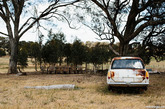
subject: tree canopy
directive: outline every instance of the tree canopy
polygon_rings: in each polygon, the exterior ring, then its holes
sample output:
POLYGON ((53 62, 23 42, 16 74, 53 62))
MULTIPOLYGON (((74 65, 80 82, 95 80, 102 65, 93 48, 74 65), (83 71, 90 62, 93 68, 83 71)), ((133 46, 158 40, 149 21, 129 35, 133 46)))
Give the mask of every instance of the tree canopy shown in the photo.
POLYGON ((74 12, 80 22, 87 26, 88 27, 94 32, 98 35, 101 40, 109 40, 110 42, 110 48, 115 54, 120 55, 130 55, 128 51, 129 45, 133 39, 141 37, 142 41, 145 42, 149 38, 154 35, 156 37, 157 37, 165 31, 165 1, 163 0, 111 0, 85 0, 83 6, 82 3, 78 5, 75 6, 78 11, 74 12), (119 50, 113 49, 112 45, 113 45, 117 38, 120 44, 119 46, 119 50))
MULTIPOLYGON (((10 56, 9 70, 8 73, 17 73, 17 66, 18 50, 18 46, 20 38, 29 30, 36 24, 38 25, 36 26, 41 26, 39 22, 41 20, 47 20, 53 17, 54 18, 64 17, 64 16, 58 13, 57 9, 61 7, 64 7, 68 5, 71 5, 79 1, 80 0, 66 0, 68 1, 62 0, 50 0, 46 1, 42 0, 4 0, 0 0, 0 17, 6 26, 7 33, 0 31, 0 34, 7 36, 9 39, 11 51, 10 56), (48 3, 48 6, 47 6, 38 13, 32 14, 33 7, 35 7, 40 4, 45 4, 48 3), (25 17, 26 16, 25 22, 22 18, 25 17)), ((36 11, 36 8, 33 10, 36 11)))

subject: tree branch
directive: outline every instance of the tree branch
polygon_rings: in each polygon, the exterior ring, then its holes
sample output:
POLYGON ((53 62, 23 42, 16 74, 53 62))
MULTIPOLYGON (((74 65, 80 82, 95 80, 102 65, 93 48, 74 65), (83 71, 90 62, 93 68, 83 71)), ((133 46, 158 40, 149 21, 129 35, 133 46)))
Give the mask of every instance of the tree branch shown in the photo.
POLYGON ((64 15, 57 13, 53 13, 55 14, 59 16, 60 16, 65 19, 65 22, 66 20, 68 24, 71 29, 76 29, 76 28, 71 26, 71 22, 69 22, 69 21, 64 15))
POLYGON ((112 18, 108 10, 101 4, 96 0, 90 0, 93 2, 104 11, 107 16, 107 18, 111 23, 113 27, 112 29, 113 29, 115 36, 119 38, 119 40, 123 40, 123 38, 121 34, 119 32, 116 25, 114 20, 112 18))
POLYGON ((118 52, 114 49, 113 48, 110 44, 109 46, 110 48, 113 52, 114 53, 119 56, 120 55, 119 52, 118 52))
POLYGON ((5 13, 2 7, 3 7, 0 3, 0 11, 1 9, 0 15, 5 22, 5 13))
POLYGON ((10 16, 11 14, 8 7, 7 2, 6 0, 3 0, 3 5, 6 13, 5 16, 5 20, 4 20, 6 24, 9 38, 13 38, 12 28, 10 22, 10 16))
POLYGON ((29 24, 27 23, 32 19, 36 19, 33 17, 31 17, 26 20, 26 21, 21 27, 18 32, 19 34, 25 26, 29 24))
POLYGON ((148 6, 152 4, 152 0, 147 0, 149 1, 145 4, 143 4, 143 7, 139 9, 138 8, 138 13, 139 13, 145 10, 148 6))
POLYGON ((131 33, 130 37, 126 38, 126 40, 124 41, 128 42, 138 35, 144 28, 148 26, 155 25, 164 24, 165 22, 165 20, 161 20, 159 21, 150 21, 143 24, 132 34, 131 33))
MULTIPOLYGON (((20 37, 27 31, 31 28, 33 27, 33 25, 41 19, 50 14, 51 14, 52 11, 58 8, 66 6, 71 5, 75 3, 80 1, 81 0, 76 0, 70 3, 63 4, 56 6, 58 4, 59 0, 55 0, 57 1, 51 5, 42 12, 39 16, 39 17, 34 20, 24 31, 23 30, 21 34, 20 32, 19 38, 20 37)), ((24 27, 20 27, 22 28, 24 27)), ((28 21, 27 20, 27 22, 28 22, 28 21)), ((23 29, 21 29, 21 30, 22 30, 23 29)))
POLYGON ((1 34, 6 36, 10 36, 8 34, 1 32, 0 33, 1 34))

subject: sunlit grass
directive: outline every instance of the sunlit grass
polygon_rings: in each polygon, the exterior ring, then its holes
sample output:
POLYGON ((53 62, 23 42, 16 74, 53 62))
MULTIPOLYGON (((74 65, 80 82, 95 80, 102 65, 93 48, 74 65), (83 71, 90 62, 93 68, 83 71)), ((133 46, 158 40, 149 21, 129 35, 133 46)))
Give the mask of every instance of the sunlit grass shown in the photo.
MULTIPOLYGON (((58 109, 143 109, 147 106, 165 106, 165 74, 158 74, 150 75, 150 84, 147 91, 141 93, 137 93, 133 92, 133 93, 128 92, 122 93, 114 92, 107 90, 106 77, 104 76, 91 75, 83 74, 65 74, 67 75, 59 74, 54 74, 48 75, 44 74, 36 75, 29 73, 35 71, 33 62, 32 64, 30 60, 28 61, 29 66, 23 70, 28 74, 27 76, 5 75, 8 69, 9 57, 5 56, 6 57, 0 57, 0 73, 4 73, 0 75, 0 109, 58 109), (70 90, 55 90, 25 89, 24 86, 41 86, 54 85, 57 84, 75 84, 77 88, 70 90)), ((154 70, 163 71, 165 72, 165 60, 158 63, 156 61, 152 60, 150 64, 145 67, 150 68, 154 70)), ((89 63, 89 69, 94 67, 89 63)), ((104 65, 104 69, 110 66, 108 65, 104 65)))
MULTIPOLYGON (((157 63, 155 59, 152 59, 152 60, 149 65, 146 65, 147 70, 148 69, 151 69, 156 70, 160 72, 165 72, 165 61, 158 62, 157 63)), ((0 57, 0 73, 7 73, 8 71, 9 57, 10 56, 3 56, 5 57, 0 57)), ((28 60, 28 64, 27 68, 24 68, 23 72, 35 72, 35 70, 34 63, 32 63, 30 57, 28 60)), ((103 67, 104 70, 109 68, 110 63, 106 63, 108 64, 104 64, 103 67)), ((92 64, 88 64, 88 69, 89 69, 93 70, 93 66, 92 64)), ((98 68, 101 69, 102 69, 102 65, 99 65, 98 68)), ((38 66, 38 71, 40 71, 39 64, 38 66)), ((85 64, 83 64, 82 67, 85 68, 85 64)), ((66 65, 65 62, 64 65, 66 65)))
POLYGON ((160 72, 165 72, 165 59, 164 61, 156 62, 156 60, 152 59, 152 60, 149 65, 146 65, 147 70, 148 69, 151 69, 156 70, 160 72))
MULTIPOLYGON (((0 73, 7 73, 8 72, 9 62, 9 56, 3 56, 5 57, 0 57, 0 73)), ((34 72, 35 70, 34 65, 31 61, 31 59, 28 59, 28 65, 26 69, 25 67, 23 71, 26 72, 34 72)), ((38 69, 39 71, 39 68, 38 69)))
POLYGON ((165 74, 157 75, 159 74, 150 75, 150 85, 148 88, 148 90, 142 93, 132 93, 128 92, 122 93, 114 92, 107 90, 106 77, 104 76, 91 75, 75 74, 66 74, 68 75, 54 74, 49 75, 43 74, 45 75, 29 75, 25 76, 5 75, 0 75, 0 109, 6 109, 4 108, 11 109, 26 109, 30 108, 35 109, 45 109, 49 108, 56 109, 107 109, 115 108, 120 109, 126 108, 124 109, 142 109, 146 106, 154 106, 158 105, 161 106, 165 106, 165 84, 164 77, 165 79, 165 74), (24 86, 33 86, 52 85, 57 84, 76 84, 76 89, 65 90, 53 89, 49 90, 39 89, 25 89, 24 86))

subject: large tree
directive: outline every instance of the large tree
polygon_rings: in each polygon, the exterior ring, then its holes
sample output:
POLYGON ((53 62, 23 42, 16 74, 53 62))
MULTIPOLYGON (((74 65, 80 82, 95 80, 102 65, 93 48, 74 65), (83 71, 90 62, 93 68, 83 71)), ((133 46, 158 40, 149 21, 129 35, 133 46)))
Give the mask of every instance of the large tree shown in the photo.
POLYGON ((58 18, 60 16, 65 17, 62 15, 58 14, 57 10, 58 8, 73 4, 79 1, 80 0, 50 0, 46 1, 42 0, 0 0, 0 20, 2 20, 6 26, 6 28, 7 32, 4 32, 0 31, 0 34, 4 35, 9 37, 9 39, 11 51, 9 65, 9 69, 8 73, 16 73, 17 71, 17 63, 18 45, 19 41, 21 37, 37 23, 40 21, 38 20, 46 20, 49 18, 54 17, 58 18), (42 3, 44 4, 49 3, 49 7, 48 5, 45 9, 42 9, 43 11, 39 13, 38 14, 37 16, 33 15, 32 14, 32 7, 42 3), (22 18, 23 16, 26 17, 24 16, 28 17, 25 22, 22 18), (31 14, 27 13, 30 11, 31 14))
POLYGON ((109 40, 110 42, 110 47, 116 55, 128 55, 128 47, 131 41, 135 38, 139 36, 144 36, 143 39, 144 40, 148 39, 145 37, 149 37, 155 33, 161 32, 160 33, 164 32, 165 28, 165 0, 87 0, 84 2, 84 6, 82 5, 76 6, 77 9, 81 9, 75 14, 79 17, 79 21, 80 21, 91 29, 99 36, 101 40, 109 40), (115 41, 117 38, 120 43, 119 48, 119 50, 116 50, 111 46, 115 41), (84 9, 87 14, 80 14, 79 12, 83 12, 84 9))

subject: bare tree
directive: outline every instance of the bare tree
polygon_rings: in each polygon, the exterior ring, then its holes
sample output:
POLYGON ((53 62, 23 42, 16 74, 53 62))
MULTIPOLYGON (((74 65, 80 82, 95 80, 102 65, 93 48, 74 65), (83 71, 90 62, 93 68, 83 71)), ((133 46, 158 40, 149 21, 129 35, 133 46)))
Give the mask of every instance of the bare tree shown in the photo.
POLYGON ((39 3, 37 0, 33 1, 25 0, 0 0, 0 17, 6 25, 7 33, 1 31, 0 34, 4 35, 9 37, 9 39, 11 51, 9 65, 9 69, 8 73, 17 73, 17 63, 18 45, 19 41, 22 36, 30 29, 40 20, 46 20, 53 17, 58 17, 60 16, 57 11, 58 8, 68 6, 66 5, 71 5, 79 1, 81 0, 50 0, 46 1, 50 3, 50 5, 41 12, 39 14, 37 17, 31 16, 29 16, 27 20, 23 23, 23 19, 21 22, 21 16, 24 12, 25 17, 28 10, 26 10, 28 6, 29 7, 36 3, 37 1, 39 5, 39 3), (30 2, 34 2, 32 3, 30 2), (56 16, 57 15, 59 16, 56 16))
POLYGON ((120 55, 128 55, 128 46, 131 41, 135 38, 142 35, 145 36, 144 39, 145 41, 146 36, 152 35, 155 33, 159 32, 158 29, 159 29, 161 33, 165 27, 165 0, 86 0, 85 2, 84 0, 84 5, 76 5, 76 8, 80 8, 82 13, 84 9, 86 13, 85 16, 79 13, 76 13, 76 16, 78 16, 80 21, 85 25, 91 29, 101 38, 98 39, 105 40, 109 40, 110 42, 110 48, 115 54, 120 55), (119 40, 120 44, 119 46, 119 50, 115 50, 111 45, 115 42, 116 38, 119 40), (90 18, 88 17, 91 16, 90 18))

